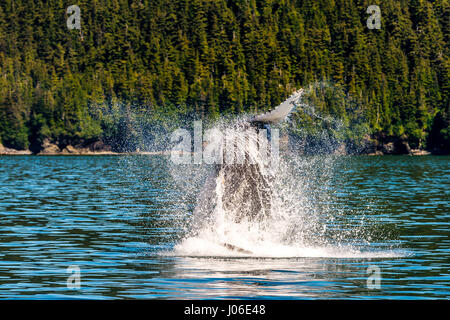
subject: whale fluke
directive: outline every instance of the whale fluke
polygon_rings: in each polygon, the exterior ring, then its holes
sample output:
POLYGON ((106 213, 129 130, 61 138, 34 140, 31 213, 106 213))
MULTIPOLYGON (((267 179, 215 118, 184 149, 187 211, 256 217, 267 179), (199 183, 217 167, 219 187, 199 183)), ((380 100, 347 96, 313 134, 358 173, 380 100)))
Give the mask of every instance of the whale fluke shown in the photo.
POLYGON ((292 94, 290 97, 273 110, 267 113, 257 116, 250 120, 252 122, 267 123, 269 124, 278 123, 284 120, 294 109, 298 104, 303 93, 303 89, 300 89, 292 94))

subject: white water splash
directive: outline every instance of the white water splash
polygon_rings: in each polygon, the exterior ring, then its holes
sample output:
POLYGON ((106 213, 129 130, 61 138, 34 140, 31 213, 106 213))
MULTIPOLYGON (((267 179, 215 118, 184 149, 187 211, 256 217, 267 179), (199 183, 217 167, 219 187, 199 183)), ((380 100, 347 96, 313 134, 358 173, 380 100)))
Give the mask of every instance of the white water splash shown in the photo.
POLYGON ((251 241, 236 236, 233 240, 244 248, 250 249, 252 253, 244 253, 229 249, 219 244, 213 236, 209 239, 206 237, 190 237, 185 239, 175 247, 173 251, 163 253, 164 255, 177 256, 200 257, 241 257, 264 258, 365 258, 388 258, 403 257, 411 255, 405 250, 398 249, 380 250, 358 249, 351 245, 341 246, 313 246, 287 245, 280 243, 268 241, 251 241))
MULTIPOLYGON (((282 152, 276 172, 271 171, 265 163, 259 149, 239 143, 238 148, 244 148, 247 155, 257 166, 266 182, 270 183, 270 214, 258 219, 251 219, 247 200, 237 187, 235 195, 226 194, 226 184, 233 181, 226 181, 223 168, 217 172, 211 166, 201 165, 174 166, 171 171, 174 178, 178 182, 184 196, 183 201, 197 197, 196 207, 191 217, 186 234, 175 246, 172 252, 166 254, 178 256, 221 257, 256 257, 279 258, 304 257, 368 258, 396 257, 405 255, 403 251, 388 249, 375 249, 371 247, 364 214, 354 214, 336 205, 333 183, 336 156, 301 156, 286 149, 282 152), (346 214, 353 215, 351 221, 344 219, 346 214), (353 221, 355 216, 360 217, 360 221, 353 221), (234 201, 224 206, 230 198, 234 201)), ((227 129, 227 136, 238 136, 243 134, 241 126, 220 121, 214 126, 221 130, 227 129)), ((242 186, 251 187, 240 180, 242 186)), ((257 183, 256 189, 263 189, 257 183)), ((238 124, 244 120, 238 119, 238 124)))

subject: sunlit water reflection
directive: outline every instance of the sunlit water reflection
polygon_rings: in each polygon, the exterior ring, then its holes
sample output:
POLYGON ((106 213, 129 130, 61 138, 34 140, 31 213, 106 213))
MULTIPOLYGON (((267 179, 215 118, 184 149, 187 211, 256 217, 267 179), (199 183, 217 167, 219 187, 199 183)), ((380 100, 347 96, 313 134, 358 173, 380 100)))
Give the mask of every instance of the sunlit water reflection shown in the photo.
POLYGON ((344 239, 328 246, 311 246, 293 257, 272 257, 250 256, 182 254, 173 250, 183 231, 179 212, 191 213, 195 200, 180 207, 178 199, 182 196, 168 173, 168 158, 161 156, 50 156, 44 157, 22 156, 3 156, 0 160, 0 298, 154 298, 177 299, 230 298, 310 299, 319 298, 393 298, 448 298, 450 294, 450 241, 449 233, 450 157, 364 156, 338 159, 333 169, 336 183, 331 201, 338 208, 344 208, 348 213, 329 222, 331 235, 355 224, 362 224, 368 227, 367 239, 358 247, 348 247, 344 239), (79 290, 67 288, 67 267, 77 265, 81 270, 81 285, 79 290), (380 289, 371 289, 367 287, 368 266, 379 266, 381 273, 380 289))

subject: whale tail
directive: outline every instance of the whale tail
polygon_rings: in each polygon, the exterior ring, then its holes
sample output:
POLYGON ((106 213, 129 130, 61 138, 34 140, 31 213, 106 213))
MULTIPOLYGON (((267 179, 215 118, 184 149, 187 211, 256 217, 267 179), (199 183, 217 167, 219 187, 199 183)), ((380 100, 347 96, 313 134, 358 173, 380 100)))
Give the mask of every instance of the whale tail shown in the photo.
POLYGON ((249 121, 255 123, 259 123, 272 124, 281 122, 286 119, 288 115, 292 112, 299 103, 304 89, 300 89, 292 94, 291 96, 273 110, 267 113, 260 115, 256 116, 249 121))

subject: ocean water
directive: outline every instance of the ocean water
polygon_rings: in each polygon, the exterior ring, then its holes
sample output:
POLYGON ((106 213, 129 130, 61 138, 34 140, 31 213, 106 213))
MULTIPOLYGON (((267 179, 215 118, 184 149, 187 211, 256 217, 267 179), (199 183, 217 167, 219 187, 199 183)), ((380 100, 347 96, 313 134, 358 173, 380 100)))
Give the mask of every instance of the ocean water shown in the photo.
MULTIPOLYGON (((372 156, 304 157, 294 164, 297 174, 284 174, 291 179, 302 183, 289 185, 290 221, 273 221, 268 230, 261 232, 253 225, 228 225, 227 241, 245 249, 246 253, 235 251, 223 246, 214 235, 189 236, 189 218, 194 210, 196 198, 201 191, 202 178, 191 182, 181 167, 176 174, 168 156, 152 155, 127 156, 0 156, 0 298, 5 299, 328 299, 431 299, 450 297, 450 156, 372 156), (287 232, 287 223, 296 236, 279 237, 280 231, 287 232)), ((286 184, 280 183, 279 188, 288 188, 286 184)))

